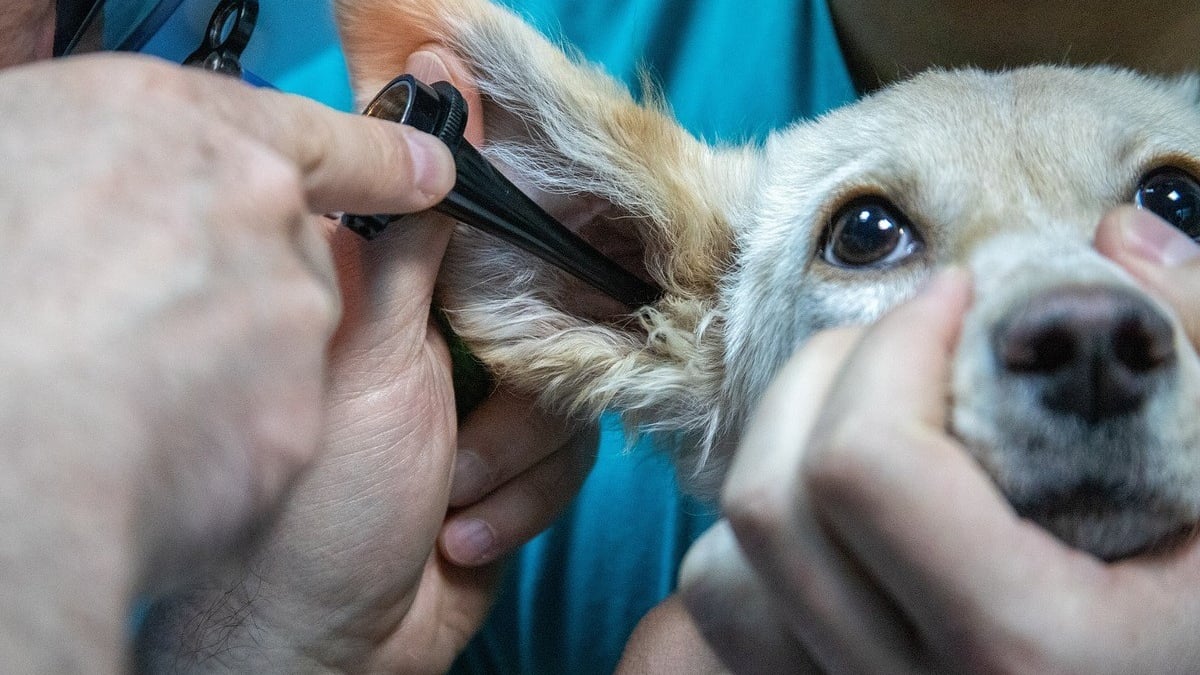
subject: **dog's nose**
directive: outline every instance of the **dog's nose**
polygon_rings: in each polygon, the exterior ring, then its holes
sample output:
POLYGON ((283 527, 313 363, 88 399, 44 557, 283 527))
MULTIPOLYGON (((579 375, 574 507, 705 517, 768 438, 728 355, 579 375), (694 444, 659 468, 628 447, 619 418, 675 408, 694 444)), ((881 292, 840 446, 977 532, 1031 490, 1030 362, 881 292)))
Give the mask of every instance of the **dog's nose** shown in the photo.
POLYGON ((1138 410, 1150 393, 1158 376, 1175 365, 1174 337, 1170 322, 1147 300, 1127 290, 1105 287, 1080 286, 1052 290, 1030 299, 997 325, 993 341, 1000 365, 1008 374, 1022 378, 1033 387, 1048 410, 1077 416, 1091 424, 1138 410))

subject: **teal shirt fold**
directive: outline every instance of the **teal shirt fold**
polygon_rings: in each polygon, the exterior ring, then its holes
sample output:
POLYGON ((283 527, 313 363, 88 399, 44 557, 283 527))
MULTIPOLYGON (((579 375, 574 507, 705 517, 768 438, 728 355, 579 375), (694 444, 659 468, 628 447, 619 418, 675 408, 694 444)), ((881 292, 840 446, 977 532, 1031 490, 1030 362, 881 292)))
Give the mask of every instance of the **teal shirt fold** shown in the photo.
MULTIPOLYGON (((518 553, 506 576, 498 602, 483 629, 451 670, 458 675, 485 673, 612 673, 636 622, 674 589, 680 562, 690 543, 715 520, 715 508, 681 495, 667 459, 643 441, 629 451, 618 421, 611 417, 604 421, 598 461, 577 499, 561 519, 518 553)), ((829 12, 823 0, 505 0, 551 38, 570 45, 639 93, 641 72, 648 74, 685 128, 709 142, 762 141, 771 131, 853 100, 855 93, 836 41, 829 12)))

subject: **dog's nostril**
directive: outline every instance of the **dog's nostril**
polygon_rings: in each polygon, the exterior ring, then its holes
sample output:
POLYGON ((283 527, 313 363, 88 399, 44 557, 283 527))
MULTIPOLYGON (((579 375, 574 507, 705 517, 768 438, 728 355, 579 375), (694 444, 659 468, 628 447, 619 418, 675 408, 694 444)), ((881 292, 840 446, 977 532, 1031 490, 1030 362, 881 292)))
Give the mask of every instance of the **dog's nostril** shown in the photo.
POLYGON ((1032 298, 1001 322, 994 334, 994 345, 1001 368, 1035 390, 1043 406, 1053 411, 1075 415, 1093 423, 1137 410, 1149 395, 1157 374, 1165 371, 1174 361, 1174 336, 1170 323, 1151 303, 1128 290, 1100 287, 1070 287, 1057 289, 1032 298))
POLYGON ((1029 326, 1016 326, 1011 333, 1002 340, 1000 352, 1004 366, 1012 372, 1043 373, 1053 372, 1075 360, 1077 349, 1076 341, 1078 336, 1066 327, 1055 324, 1029 326))
POLYGON ((1170 326, 1162 316, 1147 305, 1150 313, 1144 316, 1129 316, 1120 321, 1113 334, 1113 350, 1117 361, 1136 373, 1154 370, 1170 362, 1174 357, 1174 338, 1170 326))

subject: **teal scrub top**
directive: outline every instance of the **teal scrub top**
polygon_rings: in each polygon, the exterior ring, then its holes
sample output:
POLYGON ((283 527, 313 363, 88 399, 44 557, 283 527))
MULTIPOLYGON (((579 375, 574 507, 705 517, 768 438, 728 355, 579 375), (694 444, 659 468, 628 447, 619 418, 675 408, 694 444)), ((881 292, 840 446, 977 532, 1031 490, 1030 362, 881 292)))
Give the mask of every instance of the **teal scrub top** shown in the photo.
MULTIPOLYGON (((604 420, 598 461, 575 502, 558 522, 519 552, 505 579, 499 601, 482 630, 455 665, 452 673, 612 673, 638 620, 674 589, 679 564, 690 543, 715 520, 714 507, 681 495, 665 457, 644 442, 628 452, 617 419, 604 420)), ((640 70, 649 71, 683 126, 710 142, 759 142, 774 130, 853 100, 855 93, 836 41, 829 12, 823 0, 505 0, 551 38, 569 43, 637 91, 640 70)))

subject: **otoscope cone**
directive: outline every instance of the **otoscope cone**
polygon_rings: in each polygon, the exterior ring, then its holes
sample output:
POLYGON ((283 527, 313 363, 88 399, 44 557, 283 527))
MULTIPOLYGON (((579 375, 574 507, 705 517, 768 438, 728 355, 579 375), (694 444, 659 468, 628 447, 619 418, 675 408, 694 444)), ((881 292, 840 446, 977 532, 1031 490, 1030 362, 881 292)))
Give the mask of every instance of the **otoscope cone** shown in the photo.
MULTIPOLYGON (((402 75, 385 87, 365 110, 365 114, 407 124, 438 137, 451 149, 456 163, 457 181, 449 196, 433 208, 466 224, 499 237, 590 284, 633 309, 661 298, 661 290, 626 271, 556 220, 518 189, 463 138, 467 119, 467 106, 461 94, 448 82, 438 82, 431 87, 408 75, 402 75)), ((384 214, 372 215, 346 214, 342 223, 366 239, 372 239, 402 216, 384 214)))

